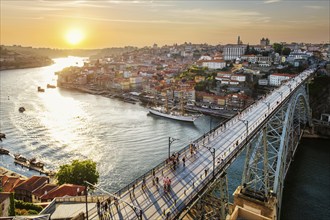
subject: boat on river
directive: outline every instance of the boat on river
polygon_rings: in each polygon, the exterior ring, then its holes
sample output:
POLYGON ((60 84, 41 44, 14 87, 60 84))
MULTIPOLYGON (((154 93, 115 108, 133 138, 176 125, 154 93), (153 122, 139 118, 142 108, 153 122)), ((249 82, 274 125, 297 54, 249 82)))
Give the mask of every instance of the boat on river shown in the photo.
POLYGON ((174 109, 176 107, 174 107, 171 109, 168 108, 168 99, 166 96, 165 103, 165 108, 149 108, 149 113, 166 118, 180 121, 189 122, 193 122, 201 115, 194 115, 186 113, 185 112, 184 110, 183 99, 181 95, 180 103, 181 107, 179 111, 174 109))
POLYGON ((38 87, 38 92, 45 92, 45 90, 39 86, 38 87))
POLYGON ((44 168, 44 163, 43 163, 39 161, 35 158, 31 158, 29 161, 30 166, 33 167, 39 168, 42 169, 44 168))
POLYGON ((19 112, 22 113, 26 110, 24 107, 19 107, 19 112))
POLYGON ((9 151, 3 148, 0 148, 0 155, 3 154, 4 155, 8 155, 9 153, 9 151))
POLYGON ((56 88, 56 86, 55 85, 47 84, 47 88, 56 88))
POLYGON ((26 163, 28 161, 27 158, 26 158, 20 154, 14 154, 14 157, 15 161, 26 163))
POLYGON ((153 108, 149 108, 149 111, 151 114, 163 117, 170 119, 181 121, 188 122, 194 122, 198 117, 199 116, 189 115, 190 114, 183 115, 173 111, 169 112, 163 111, 160 109, 153 108))

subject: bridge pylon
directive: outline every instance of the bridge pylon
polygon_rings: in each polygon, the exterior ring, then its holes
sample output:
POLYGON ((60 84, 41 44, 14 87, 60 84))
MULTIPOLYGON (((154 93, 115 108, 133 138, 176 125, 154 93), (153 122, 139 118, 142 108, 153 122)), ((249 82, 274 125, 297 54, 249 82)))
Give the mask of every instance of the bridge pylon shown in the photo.
POLYGON ((226 173, 222 173, 214 179, 212 183, 210 183, 208 187, 202 192, 191 206, 186 208, 188 209, 180 215, 180 219, 186 220, 190 219, 199 220, 215 219, 220 220, 225 220, 229 213, 229 209, 228 182, 226 173))
POLYGON ((290 165, 292 161, 304 129, 306 125, 311 126, 311 114, 309 106, 307 89, 306 84, 298 88, 271 113, 262 116, 264 121, 260 128, 249 141, 246 147, 246 158, 243 173, 241 186, 237 188, 234 194, 234 210, 230 219, 237 219, 233 216, 249 219, 280 219, 282 195, 284 185, 284 181, 290 165), (252 213, 256 214, 252 218, 252 213))

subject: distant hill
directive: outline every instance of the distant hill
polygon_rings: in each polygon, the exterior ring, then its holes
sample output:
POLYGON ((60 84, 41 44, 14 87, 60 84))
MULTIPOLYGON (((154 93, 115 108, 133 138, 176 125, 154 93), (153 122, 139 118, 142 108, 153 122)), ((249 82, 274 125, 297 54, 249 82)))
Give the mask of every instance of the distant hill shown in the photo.
POLYGON ((29 55, 43 56, 51 58, 56 58, 61 57, 72 56, 89 57, 96 54, 101 50, 99 49, 71 49, 73 50, 66 49, 61 49, 43 48, 39 48, 25 47, 17 45, 11 46, 6 46, 2 45, 1 47, 8 50, 13 51, 20 54, 29 55))

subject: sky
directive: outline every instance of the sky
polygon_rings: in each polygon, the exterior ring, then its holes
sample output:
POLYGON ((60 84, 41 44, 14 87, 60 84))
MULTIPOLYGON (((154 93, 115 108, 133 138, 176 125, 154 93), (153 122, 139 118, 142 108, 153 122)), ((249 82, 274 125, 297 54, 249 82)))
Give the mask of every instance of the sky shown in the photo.
POLYGON ((0 0, 0 37, 1 45, 17 45, 39 47, 62 48, 80 48, 85 49, 130 46, 151 46, 156 42, 159 46, 185 42, 198 43, 219 44, 236 43, 239 35, 243 43, 258 44, 263 36, 269 38, 271 43, 278 42, 294 42, 317 43, 330 42, 330 0, 317 1, 297 0, 230 0, 196 1, 180 0, 174 1, 160 0, 115 1, 109 0, 98 1, 50 0, 27 0, 23 1, 11 0, 0 0))

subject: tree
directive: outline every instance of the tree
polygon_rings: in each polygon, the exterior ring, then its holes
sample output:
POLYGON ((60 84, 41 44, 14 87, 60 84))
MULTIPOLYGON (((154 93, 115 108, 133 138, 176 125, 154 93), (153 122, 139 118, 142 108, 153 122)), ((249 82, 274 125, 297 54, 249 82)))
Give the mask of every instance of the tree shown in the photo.
POLYGON ((56 176, 59 184, 63 184, 66 183, 82 185, 87 186, 87 184, 83 181, 87 181, 92 184, 96 184, 98 182, 99 174, 97 170, 96 169, 96 163, 91 160, 79 161, 80 160, 75 160, 71 163, 73 164, 68 164, 60 166, 60 168, 56 176))
POLYGON ((8 215, 9 213, 9 216, 15 216, 15 206, 14 193, 11 193, 10 196, 10 200, 9 211, 8 215))
POLYGON ((274 48, 275 53, 282 54, 283 45, 278 43, 274 43, 273 46, 273 50, 274 48))
POLYGON ((283 55, 287 56, 291 53, 291 49, 287 47, 285 47, 284 49, 283 47, 282 54, 283 55))

